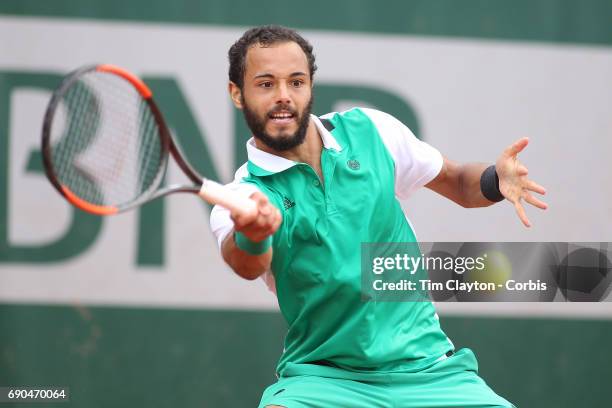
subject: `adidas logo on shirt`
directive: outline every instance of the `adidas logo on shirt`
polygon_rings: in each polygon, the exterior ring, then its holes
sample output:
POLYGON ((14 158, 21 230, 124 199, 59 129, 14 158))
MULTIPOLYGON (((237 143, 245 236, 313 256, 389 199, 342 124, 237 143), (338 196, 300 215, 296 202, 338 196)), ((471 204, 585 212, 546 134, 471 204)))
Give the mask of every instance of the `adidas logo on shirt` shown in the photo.
POLYGON ((284 197, 283 202, 284 207, 286 210, 295 206, 295 202, 288 198, 289 197, 284 197))

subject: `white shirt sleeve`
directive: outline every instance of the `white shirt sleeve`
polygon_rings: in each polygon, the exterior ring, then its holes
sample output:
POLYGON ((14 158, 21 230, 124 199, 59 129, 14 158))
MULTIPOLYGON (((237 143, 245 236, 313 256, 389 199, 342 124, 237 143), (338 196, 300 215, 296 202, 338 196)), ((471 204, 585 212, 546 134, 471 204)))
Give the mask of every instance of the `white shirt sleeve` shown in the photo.
MULTIPOLYGON (((210 216, 210 223, 211 229, 217 240, 220 249, 223 241, 232 229, 234 224, 230 217, 230 211, 218 205, 215 205, 212 210, 210 216)), ((236 171, 234 181, 225 186, 247 197, 255 192, 260 191, 257 186, 251 183, 245 183, 241 180, 248 175, 248 172, 245 164, 236 171)))
POLYGON ((391 115, 377 110, 366 108, 360 108, 372 121, 375 125, 382 140, 393 159, 395 164, 395 193, 398 198, 405 199, 435 178, 439 173, 443 164, 443 159, 441 153, 433 147, 417 138, 408 127, 391 115))

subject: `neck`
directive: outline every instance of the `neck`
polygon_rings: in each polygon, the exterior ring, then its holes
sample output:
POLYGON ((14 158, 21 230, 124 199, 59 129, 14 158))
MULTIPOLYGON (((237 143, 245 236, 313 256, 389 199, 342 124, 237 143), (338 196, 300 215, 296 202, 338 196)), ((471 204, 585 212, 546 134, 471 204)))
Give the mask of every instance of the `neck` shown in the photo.
POLYGON ((255 144, 258 149, 274 155, 282 157, 289 160, 308 164, 314 168, 318 168, 320 164, 321 153, 323 146, 322 140, 317 128, 312 119, 310 119, 308 125, 304 142, 292 149, 284 151, 279 151, 272 149, 263 143, 259 139, 255 139, 255 144))

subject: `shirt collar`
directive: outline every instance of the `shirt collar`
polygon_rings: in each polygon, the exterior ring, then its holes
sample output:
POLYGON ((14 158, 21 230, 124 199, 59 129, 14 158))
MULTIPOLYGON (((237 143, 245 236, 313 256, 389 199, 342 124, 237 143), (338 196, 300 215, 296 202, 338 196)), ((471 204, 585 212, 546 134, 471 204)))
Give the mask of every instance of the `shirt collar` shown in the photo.
MULTIPOLYGON (((247 167, 250 173, 256 176, 265 176, 283 171, 299 163, 258 149, 255 145, 253 137, 248 140, 246 144, 248 159, 247 167)), ((326 129, 317 116, 311 114, 310 117, 314 123, 322 140, 324 149, 332 149, 341 152, 342 148, 338 143, 332 134, 326 129)))

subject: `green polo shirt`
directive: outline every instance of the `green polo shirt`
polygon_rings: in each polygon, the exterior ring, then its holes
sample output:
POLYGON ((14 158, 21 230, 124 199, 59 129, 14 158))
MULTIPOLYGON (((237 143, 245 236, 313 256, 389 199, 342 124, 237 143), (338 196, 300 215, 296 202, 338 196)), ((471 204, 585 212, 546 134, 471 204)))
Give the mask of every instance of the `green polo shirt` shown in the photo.
MULTIPOLYGON (((257 150, 251 139, 247 146, 249 161, 237 173, 233 188, 247 192, 260 190, 282 211, 283 223, 273 237, 272 277, 280 309, 289 326, 277 371, 281 376, 287 364, 318 363, 358 371, 417 371, 442 358, 453 346, 441 329, 433 305, 429 302, 379 302, 362 300, 360 252, 362 242, 416 242, 416 236, 397 199, 406 197, 435 177, 440 171, 442 159, 438 151, 419 140, 402 124, 391 116, 372 109, 357 108, 341 113, 331 113, 320 118, 312 117, 322 139, 324 147, 321 155, 322 181, 308 164, 295 162, 257 150)), ((231 228, 228 212, 216 206, 211 216, 211 225, 220 243, 231 228)))

